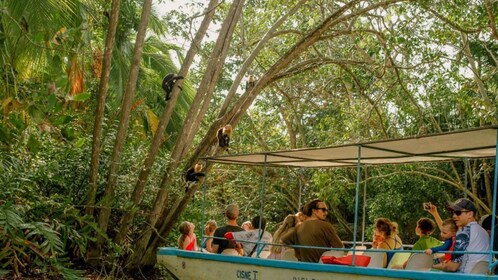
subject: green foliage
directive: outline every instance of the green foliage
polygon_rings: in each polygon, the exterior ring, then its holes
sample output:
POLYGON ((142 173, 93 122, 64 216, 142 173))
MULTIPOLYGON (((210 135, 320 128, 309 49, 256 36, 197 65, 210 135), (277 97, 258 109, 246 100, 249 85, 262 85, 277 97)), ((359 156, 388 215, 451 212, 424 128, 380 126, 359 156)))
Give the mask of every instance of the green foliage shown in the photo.
POLYGON ((29 150, 18 150, 14 152, 2 152, 2 159, 0 163, 0 172, 5 175, 0 178, 0 184, 4 187, 0 197, 0 225, 1 230, 0 240, 3 250, 0 256, 0 261, 3 266, 14 271, 18 275, 60 275, 68 279, 81 279, 82 272, 68 268, 73 266, 73 261, 81 262, 86 256, 86 250, 90 241, 94 240, 96 233, 106 235, 98 230, 91 217, 82 215, 81 208, 77 206, 85 192, 80 187, 85 180, 87 156, 87 151, 83 149, 78 150, 70 147, 66 142, 58 143, 48 135, 42 135, 37 140, 43 153, 34 153, 29 150))
MULTIPOLYGON (((118 186, 113 204, 108 238, 83 212, 88 177, 90 146, 98 89, 98 58, 103 52, 109 17, 110 1, 47 0, 34 1, 7 0, 0 3, 0 69, 2 73, 0 81, 0 184, 3 188, 0 197, 0 263, 18 274, 34 274, 36 266, 43 273, 73 279, 81 275, 71 267, 85 262, 88 245, 99 235, 107 238, 106 252, 114 269, 121 269, 120 258, 132 251, 134 242, 141 234, 147 215, 138 215, 123 246, 111 241, 124 210, 128 209, 129 199, 154 132, 154 125, 166 106, 160 83, 165 74, 177 72, 177 63, 170 54, 174 53, 182 62, 184 49, 167 42, 174 37, 189 41, 201 12, 190 13, 206 5, 201 1, 191 1, 182 8, 167 14, 163 23, 155 15, 151 18, 143 55, 127 141, 119 167, 118 186), (81 94, 69 95, 68 63, 75 53, 80 58, 84 84, 81 94)), ((423 0, 384 6, 356 16, 328 30, 313 46, 296 57, 260 95, 237 125, 231 140, 230 153, 313 147, 431 133, 496 123, 496 105, 498 98, 497 47, 489 29, 488 16, 482 4, 476 1, 429 1, 423 0), (473 62, 477 71, 468 71, 473 62), (471 55, 464 52, 467 45, 471 55)), ((345 222, 347 226, 353 223, 356 169, 304 170, 215 166, 207 177, 206 202, 202 200, 204 193, 199 190, 179 220, 194 221, 200 234, 203 220, 213 219, 224 225, 223 209, 231 202, 241 205, 241 222, 259 214, 262 197, 269 231, 274 231, 286 215, 295 213, 301 204, 315 198, 322 198, 335 208, 333 223, 345 222)), ((398 222, 405 243, 414 242, 414 222, 426 214, 420 204, 429 200, 442 208, 446 202, 462 195, 461 191, 415 172, 442 178, 458 186, 462 185, 463 166, 457 162, 454 172, 447 164, 369 168, 362 177, 368 188, 366 216, 370 225, 376 217, 385 216, 398 222)), ((240 66, 274 21, 287 12, 298 0, 247 1, 229 52, 229 59, 218 82, 215 95, 195 137, 195 145, 214 120, 240 66)), ((120 105, 128 79, 131 55, 141 11, 141 0, 122 1, 107 100, 97 198, 103 197, 110 154, 113 148, 120 105)), ((258 80, 299 41, 340 7, 334 1, 309 1, 278 30, 249 68, 258 80)), ((175 142, 213 46, 211 27, 207 41, 202 44, 197 65, 191 69, 166 132, 163 146, 142 199, 141 213, 149 213, 169 158, 169 150, 175 142)), ((483 162, 476 162, 471 169, 478 197, 486 196, 483 162)), ((168 187, 169 203, 185 193, 180 172, 176 170, 174 184, 168 187)), ((222 2, 216 14, 214 23, 220 23, 230 4, 222 2)), ((175 245, 177 232, 165 238, 167 245, 175 245)), ((354 14, 360 6, 355 6, 346 14, 354 14)))
POLYGON ((0 258, 2 267, 12 269, 17 276, 21 274, 33 274, 62 275, 67 279, 83 279, 77 275, 83 274, 79 271, 65 268, 69 264, 68 259, 63 257, 66 254, 64 245, 58 233, 54 230, 50 224, 43 222, 25 222, 23 218, 25 215, 25 207, 20 206, 10 203, 6 203, 0 206, 0 226, 2 229, 0 236, 0 242, 3 248, 0 252, 0 258))

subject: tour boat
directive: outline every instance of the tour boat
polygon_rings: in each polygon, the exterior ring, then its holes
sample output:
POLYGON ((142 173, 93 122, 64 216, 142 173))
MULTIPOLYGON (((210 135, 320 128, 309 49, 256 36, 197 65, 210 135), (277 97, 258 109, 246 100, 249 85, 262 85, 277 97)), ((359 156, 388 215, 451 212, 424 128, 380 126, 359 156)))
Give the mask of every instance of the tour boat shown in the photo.
MULTIPOLYGON (((180 250, 176 248, 164 247, 158 249, 157 260, 158 264, 163 266, 178 279, 210 279, 291 280, 348 279, 446 279, 450 280, 465 279, 498 279, 492 272, 496 264, 493 257, 494 251, 487 252, 489 262, 481 263, 473 269, 471 274, 443 272, 432 270, 429 266, 422 268, 407 265, 407 269, 402 270, 370 266, 357 265, 355 258, 359 259, 362 253, 366 254, 381 250, 357 250, 357 245, 364 245, 357 242, 359 197, 360 185, 359 175, 362 167, 376 165, 447 161, 483 158, 495 158, 495 167, 492 214, 495 215, 498 177, 498 166, 496 158, 498 146, 498 126, 462 130, 436 134, 379 141, 366 142, 327 147, 264 152, 247 154, 226 155, 204 158, 211 163, 262 166, 265 175, 267 167, 316 168, 358 167, 356 187, 354 229, 352 245, 352 265, 345 265, 299 262, 295 260, 275 260, 258 257, 249 257, 180 250)), ((404 254, 412 252, 411 258, 422 252, 405 250, 404 254)), ((493 244, 494 230, 489 243, 493 244)), ((263 178, 262 189, 264 194, 265 181, 263 178)), ((496 224, 493 218, 492 226, 493 230, 496 224)))

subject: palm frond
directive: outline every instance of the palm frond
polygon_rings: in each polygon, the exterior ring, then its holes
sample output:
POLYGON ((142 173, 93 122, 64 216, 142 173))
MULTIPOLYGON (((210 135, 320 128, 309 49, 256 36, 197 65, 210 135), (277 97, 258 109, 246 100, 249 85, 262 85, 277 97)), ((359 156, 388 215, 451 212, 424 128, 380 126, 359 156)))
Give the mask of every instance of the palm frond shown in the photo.
POLYGON ((36 222, 32 223, 27 223, 22 225, 23 229, 28 230, 28 234, 26 236, 27 239, 31 238, 36 239, 41 238, 43 241, 39 246, 42 251, 46 254, 55 255, 60 254, 64 252, 64 245, 60 238, 58 233, 50 227, 47 223, 41 222, 36 222))

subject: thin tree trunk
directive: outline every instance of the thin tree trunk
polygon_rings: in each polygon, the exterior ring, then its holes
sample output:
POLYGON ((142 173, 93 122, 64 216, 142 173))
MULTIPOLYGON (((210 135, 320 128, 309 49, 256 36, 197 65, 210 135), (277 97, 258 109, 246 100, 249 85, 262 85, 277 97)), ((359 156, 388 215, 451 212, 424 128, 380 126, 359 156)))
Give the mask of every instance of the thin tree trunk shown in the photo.
POLYGON ((498 33, 496 29, 496 25, 495 16, 493 12, 493 4, 491 0, 484 0, 485 7, 488 14, 489 20, 489 24, 491 29, 491 33, 495 39, 496 40, 498 40, 498 33))
MULTIPOLYGON (((180 93, 179 86, 182 84, 178 84, 178 86, 174 87, 172 92, 171 99, 168 101, 167 106, 161 117, 156 134, 155 134, 147 156, 145 160, 144 165, 139 174, 132 197, 132 209, 123 216, 120 223, 120 227, 117 235, 114 241, 119 244, 123 241, 135 216, 136 212, 139 208, 140 201, 152 167, 161 146, 164 132, 171 118, 175 104, 180 93)), ((200 49, 200 45, 215 14, 215 10, 218 0, 211 0, 206 11, 206 14, 192 43, 179 72, 180 76, 186 77, 191 66, 194 58, 200 49)))
MULTIPOLYGON (((176 200, 175 204, 171 207, 172 211, 169 211, 161 226, 157 229, 157 233, 148 245, 143 256, 141 261, 141 265, 151 265, 155 263, 157 252, 157 244, 169 233, 169 229, 173 227, 177 220, 180 214, 184 211, 191 199, 193 195, 199 188, 202 184, 204 180, 202 180, 190 187, 184 197, 187 199, 182 199, 176 200)), ((206 168, 209 170, 210 166, 206 168)))
POLYGON ((242 14, 242 10, 245 0, 237 0, 240 2, 234 2, 229 13, 226 18, 221 30, 214 49, 210 57, 207 69, 204 75, 200 85, 195 99, 184 123, 181 134, 182 141, 176 144, 171 157, 179 161, 183 158, 190 148, 194 137, 207 110, 211 102, 212 95, 213 95, 217 80, 223 68, 219 66, 224 64, 236 25, 239 21, 242 14), (199 95, 199 92, 205 92, 205 95, 199 95))
MULTIPOLYGON (((108 90, 110 72, 111 68, 112 56, 118 22, 120 0, 113 0, 112 2, 111 11, 105 48, 98 97, 93 133, 92 153, 91 157, 89 183, 89 188, 87 194, 87 203, 85 209, 86 215, 94 215, 95 202, 97 186, 99 165, 102 137, 102 128, 105 111, 105 103, 108 90)), ((101 253, 99 246, 94 242, 90 242, 88 246, 87 253, 88 263, 91 265, 98 265, 98 259, 101 253)))
MULTIPOLYGON (((478 71, 475 60, 471 53, 467 34, 460 32, 463 44, 463 53, 468 60, 470 69, 472 70, 474 82, 475 82, 478 88, 478 91, 485 106, 487 111, 493 111, 493 106, 491 101, 488 95, 488 91, 481 78, 478 71)), ((497 123, 496 112, 492 117, 492 123, 495 124, 497 123)))
MULTIPOLYGON (((471 190, 472 194, 476 197, 479 197, 478 192, 478 188, 476 179, 474 173, 475 169, 476 171, 478 167, 478 160, 473 160, 473 163, 471 167, 469 163, 468 174, 468 183, 469 181, 471 186, 471 190)), ((482 207, 477 203, 476 202, 476 206, 479 213, 482 213, 482 207)))
POLYGON ((290 144, 290 148, 292 149, 296 149, 297 147, 296 142, 297 144, 297 140, 296 134, 293 128, 292 123, 292 118, 289 118, 288 114, 287 113, 283 108, 279 108, 280 113, 285 124, 286 124, 287 132, 289 136, 290 144))
POLYGON ((492 210, 493 192, 493 188, 490 174, 489 169, 490 168, 486 160, 483 160, 483 167, 482 167, 484 171, 483 173, 485 185, 487 202, 488 208, 489 206, 492 210))
POLYGON ((251 130, 254 132, 253 135, 256 139, 259 144, 262 151, 269 151, 269 148, 261 134, 258 130, 254 123, 251 116, 246 112, 246 116, 251 130))
POLYGON ((87 196, 86 214, 93 215, 94 211, 96 193, 98 176, 99 162, 102 138, 102 126, 105 110, 105 103, 108 90, 110 72, 111 68, 112 54, 114 46, 116 32, 118 21, 120 0, 113 0, 112 3, 110 18, 106 40, 105 50, 103 59, 103 63, 98 96, 98 101, 96 110, 96 114, 93 132, 93 139, 91 159, 89 183, 89 188, 87 196))
MULTIPOLYGON (((152 5, 152 0, 144 0, 143 7, 139 29, 137 33, 132 60, 131 67, 125 92, 121 107, 121 115, 117 134, 113 152, 111 157, 107 184, 104 196, 102 200, 102 207, 100 211, 98 223, 99 228, 103 231, 107 231, 111 211, 110 207, 115 197, 115 188, 119 171, 119 164, 123 147, 126 139, 126 135, 129 125, 132 104, 136 88, 142 53, 145 38, 152 5)), ((97 241, 99 245, 103 244, 105 240, 103 236, 98 236, 97 241)))
POLYGON ((251 53, 249 57, 245 60, 233 82, 228 94, 227 95, 221 108, 218 117, 223 116, 226 112, 228 108, 230 103, 235 95, 236 91, 239 86, 242 79, 248 70, 250 65, 252 64, 257 56, 273 35, 276 30, 292 15, 299 10, 299 8, 307 2, 307 0, 301 0, 286 14, 276 21, 270 29, 266 33, 263 37, 258 43, 255 48, 251 53))
POLYGON ((223 23, 221 31, 209 60, 206 71, 190 109, 172 152, 171 157, 171 161, 163 177, 160 185, 160 189, 156 197, 151 213, 148 218, 148 226, 143 232, 139 240, 137 241, 132 254, 127 260, 130 269, 134 269, 139 265, 142 258, 147 250, 151 236, 153 232, 157 221, 163 209, 167 196, 167 187, 171 181, 171 175, 177 168, 181 160, 181 156, 190 144, 187 139, 191 129, 197 126, 194 122, 205 113, 199 114, 208 106, 218 78, 221 72, 228 50, 234 30, 240 16, 244 0, 235 0, 232 5, 228 15, 223 23))

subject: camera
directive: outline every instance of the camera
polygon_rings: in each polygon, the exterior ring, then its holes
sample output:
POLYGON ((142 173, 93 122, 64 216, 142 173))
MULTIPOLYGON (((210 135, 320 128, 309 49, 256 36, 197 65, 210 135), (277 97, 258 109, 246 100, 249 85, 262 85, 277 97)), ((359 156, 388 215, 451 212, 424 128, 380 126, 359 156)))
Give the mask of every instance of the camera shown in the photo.
POLYGON ((426 210, 430 210, 431 208, 431 203, 429 202, 424 202, 423 205, 423 209, 426 210))

